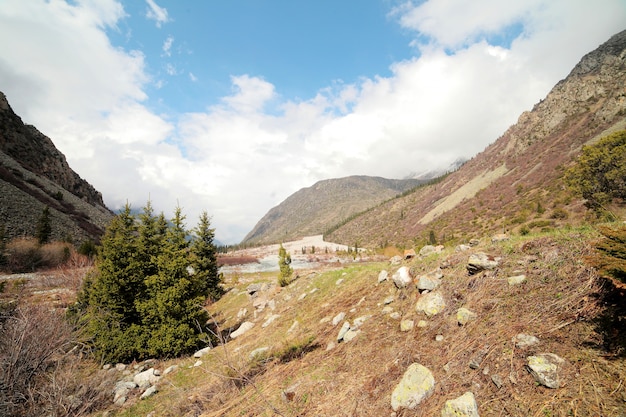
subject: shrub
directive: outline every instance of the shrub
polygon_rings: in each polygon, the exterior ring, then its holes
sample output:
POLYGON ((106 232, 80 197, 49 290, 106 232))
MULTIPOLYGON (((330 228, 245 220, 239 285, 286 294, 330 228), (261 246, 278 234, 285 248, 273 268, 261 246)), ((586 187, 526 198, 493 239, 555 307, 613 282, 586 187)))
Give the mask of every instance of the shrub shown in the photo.
POLYGON ((291 263, 291 256, 280 243, 278 257, 279 255, 279 268, 280 272, 278 280, 279 285, 282 287, 288 286, 291 281, 291 277, 293 270, 290 265, 291 263))
POLYGON ((596 244, 596 254, 590 258, 591 264, 596 267, 601 275, 611 280, 617 288, 626 289, 626 226, 622 225, 613 227, 607 226, 599 226, 598 229, 603 236, 596 244))
POLYGON ((13 240, 6 245, 5 255, 6 257, 5 263, 8 270, 12 272, 24 272, 33 271, 40 266, 42 261, 39 249, 39 245, 35 239, 29 238, 19 238, 13 240))

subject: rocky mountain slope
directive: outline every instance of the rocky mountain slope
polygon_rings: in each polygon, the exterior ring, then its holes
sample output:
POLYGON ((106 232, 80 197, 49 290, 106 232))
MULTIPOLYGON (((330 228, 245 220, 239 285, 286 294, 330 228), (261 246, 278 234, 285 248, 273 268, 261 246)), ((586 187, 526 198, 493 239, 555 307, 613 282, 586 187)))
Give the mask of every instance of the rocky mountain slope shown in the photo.
POLYGON ((352 176, 350 177, 320 181, 310 187, 302 189, 293 194, 280 204, 269 211, 255 226, 244 239, 241 243, 264 244, 277 243, 283 241, 295 240, 301 237, 322 234, 331 226, 379 204, 425 182, 423 179, 413 179, 397 180, 365 176, 352 176))
POLYGON ((423 241, 433 232, 439 241, 476 236, 495 231, 516 231, 558 227, 577 222, 583 215, 582 203, 570 195, 561 180, 563 170, 579 152, 582 146, 614 131, 626 128, 626 30, 614 36, 594 51, 584 56, 567 77, 556 85, 549 94, 530 111, 522 114, 516 124, 508 129, 500 138, 449 176, 435 185, 419 189, 414 193, 379 206, 325 236, 327 240, 343 243, 359 242, 361 246, 374 247, 391 243, 407 247, 423 241))
POLYGON ((4 227, 6 237, 30 236, 34 235, 37 222, 46 205, 50 210, 53 239, 66 239, 69 235, 76 243, 89 239, 98 238, 113 215, 104 205, 101 194, 91 185, 70 168, 64 155, 56 148, 51 140, 32 126, 24 124, 11 108, 5 95, 0 92, 0 226, 4 227))

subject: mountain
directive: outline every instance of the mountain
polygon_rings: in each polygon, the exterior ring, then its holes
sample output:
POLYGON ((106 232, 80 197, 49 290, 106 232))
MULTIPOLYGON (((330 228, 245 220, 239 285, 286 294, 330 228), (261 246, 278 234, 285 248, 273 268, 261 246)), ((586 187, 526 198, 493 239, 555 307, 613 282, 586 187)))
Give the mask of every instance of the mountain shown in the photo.
POLYGON ((626 30, 615 35, 595 50, 583 57, 566 78, 558 83, 545 98, 519 117, 518 122, 507 130, 502 136, 456 171, 432 186, 421 188, 402 198, 392 200, 373 209, 336 229, 325 238, 331 241, 348 244, 356 241, 363 247, 374 247, 391 243, 402 246, 411 246, 425 241, 432 230, 438 241, 461 238, 465 239, 498 231, 522 232, 536 228, 554 228, 566 226, 581 219, 585 215, 581 200, 573 197, 562 182, 562 171, 579 153, 582 146, 590 143, 609 133, 626 128, 626 30))
POLYGON ((275 243, 297 239, 304 236, 323 234, 329 227, 347 219, 417 186, 426 181, 422 179, 411 179, 397 180, 366 176, 351 176, 343 178, 319 181, 310 187, 299 190, 277 206, 271 209, 255 226, 252 231, 247 234, 241 243, 262 244, 275 243))
POLYGON ((33 126, 24 124, 19 116, 14 113, 5 95, 0 92, 0 227, 4 227, 5 237, 34 236, 37 223, 46 205, 50 211, 53 239, 65 239, 69 237, 76 243, 89 239, 97 239, 103 232, 106 225, 113 215, 103 202, 101 193, 71 169, 64 156, 54 145, 52 141, 33 126))

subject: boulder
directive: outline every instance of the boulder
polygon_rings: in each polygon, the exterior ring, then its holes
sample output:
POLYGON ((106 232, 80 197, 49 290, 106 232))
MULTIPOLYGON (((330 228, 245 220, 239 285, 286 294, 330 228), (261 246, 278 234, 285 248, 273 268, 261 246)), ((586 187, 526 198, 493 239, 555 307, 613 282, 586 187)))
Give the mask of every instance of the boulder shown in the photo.
POLYGON ((479 252, 469 256, 467 268, 469 274, 473 275, 482 271, 487 270, 492 270, 496 268, 499 264, 498 260, 494 257, 481 252, 479 252))
POLYGON ((230 338, 234 339, 242 335, 254 327, 254 323, 245 321, 247 322, 242 323, 237 330, 231 333, 230 338))
POLYGON ((251 284, 246 288, 246 292, 251 296, 253 296, 257 293, 261 291, 263 287, 263 284, 259 283, 254 283, 256 284, 251 284))
POLYGON ((507 283, 508 281, 509 286, 512 286, 521 284, 526 281, 526 276, 524 275, 518 275, 516 276, 512 276, 507 278, 507 283))
POLYGON ((458 324, 462 326, 475 319, 476 319, 477 315, 477 314, 470 310, 462 307, 457 310, 457 314, 456 315, 458 324))
POLYGON ((211 347, 206 347, 204 348, 199 350, 194 353, 193 356, 195 358, 200 358, 205 355, 210 351, 211 347))
POLYGON ((343 341, 345 335, 350 329, 350 323, 346 321, 341 328, 338 333, 337 340, 337 342, 339 342, 343 341))
POLYGON ((441 279, 443 275, 438 269, 436 271, 420 276, 417 282, 417 289, 421 291, 431 291, 435 289, 441 285, 441 279))
POLYGON ((388 271, 384 270, 381 270, 378 276, 378 283, 381 283, 387 280, 388 278, 388 271))
POLYGON ((393 274, 392 279, 397 288, 405 288, 409 286, 412 282, 412 278, 410 274, 409 268, 402 266, 393 274))
POLYGON ((394 389, 391 396, 391 405, 393 410, 396 411, 401 408, 413 409, 433 393, 435 385, 435 380, 430 370, 422 365, 417 363, 413 363, 408 367, 399 383, 394 389))
POLYGON ((555 354, 551 353, 543 353, 535 356, 531 356, 527 357, 528 364, 527 368, 534 378, 536 382, 549 388, 560 388, 560 382, 558 373, 561 366, 564 362, 564 360, 555 354))
POLYGON ((532 335, 528 335, 522 333, 518 334, 513 338, 513 342, 514 342, 516 347, 522 349, 535 345, 539 343, 539 339, 536 337, 532 335))
POLYGON ((425 314, 429 317, 431 317, 438 314, 444 310, 446 305, 445 300, 442 295, 438 292, 426 293, 428 294, 421 295, 416 304, 415 308, 418 313, 421 312, 425 314))
POLYGON ((341 312, 335 316, 332 320, 332 325, 335 326, 340 322, 344 320, 346 314, 345 312, 341 312))
POLYGON ((446 401, 441 413, 441 417, 479 417, 478 408, 475 398, 472 392, 467 392, 455 399, 446 401))
POLYGON ((403 332, 407 332, 411 331, 414 327, 414 321, 412 320, 402 320, 400 324, 400 331, 403 332))
POLYGON ((161 378, 153 367, 149 369, 144 371, 137 374, 133 377, 133 381, 136 385, 142 389, 145 389, 154 384, 161 378))
POLYGON ((426 245, 420 249, 419 254, 422 257, 424 257, 437 252, 437 248, 435 246, 431 245, 426 245))
POLYGON ((158 390, 156 386, 152 386, 147 389, 144 392, 140 397, 141 400, 143 400, 150 397, 158 392, 158 390))

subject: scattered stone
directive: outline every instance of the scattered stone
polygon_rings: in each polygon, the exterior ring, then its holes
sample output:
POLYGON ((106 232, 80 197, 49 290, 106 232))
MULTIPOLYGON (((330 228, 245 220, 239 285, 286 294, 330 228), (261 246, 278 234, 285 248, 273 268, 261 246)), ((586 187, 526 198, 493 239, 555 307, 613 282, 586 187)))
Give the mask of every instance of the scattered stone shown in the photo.
POLYGON ((477 253, 469 256, 467 268, 469 275, 473 275, 482 271, 487 270, 492 270, 496 268, 499 264, 498 260, 492 256, 481 252, 477 253))
POLYGON ((412 283, 412 279, 409 270, 406 266, 402 266, 392 275, 392 279, 397 288, 405 288, 412 283))
POLYGON ((526 281, 526 275, 519 275, 515 276, 512 276, 507 278, 507 283, 508 281, 509 286, 512 286, 521 284, 526 281))
POLYGON ((471 247, 474 247, 480 244, 480 240, 476 239, 472 239, 468 242, 471 247))
POLYGON ((329 316, 327 316, 325 317, 321 319, 320 318, 319 324, 322 324, 330 322, 333 319, 329 316))
POLYGON ((473 392, 467 392, 456 399, 446 401, 441 413, 441 417, 479 417, 478 408, 473 392))
POLYGON ((360 332, 360 330, 356 329, 357 330, 350 328, 344 335, 342 340, 345 342, 349 342, 355 338, 360 332))
POLYGON ((339 286, 340 285, 345 281, 343 280, 345 279, 342 278, 338 279, 335 283, 335 285, 339 286))
POLYGON ((122 405, 126 402, 128 393, 133 389, 137 387, 136 383, 132 381, 120 381, 116 383, 113 391, 114 395, 114 399, 113 400, 114 404, 118 405, 122 405))
POLYGON ((361 316, 355 319, 352 326, 351 325, 351 329, 357 329, 361 327, 364 323, 366 321, 373 316, 369 315, 365 315, 367 316, 361 316))
POLYGON ((389 314, 393 312, 394 311, 392 307, 390 306, 385 306, 382 310, 381 312, 384 314, 389 314))
POLYGON ((489 366, 485 366, 482 372, 484 376, 485 375, 489 375, 490 370, 489 366))
POLYGON ((272 299, 268 301, 268 307, 273 311, 274 311, 276 307, 276 303, 274 299, 272 299))
POLYGON ((428 326, 428 322, 424 320, 419 320, 417 324, 417 327, 420 328, 424 328, 428 326))
POLYGON ((401 315, 399 312, 394 312, 390 314, 390 318, 395 319, 393 320, 397 320, 401 319, 402 316, 401 315))
POLYGON ((307 294, 308 293, 303 293, 298 297, 298 301, 301 301, 306 298, 307 294))
POLYGON ((458 309, 456 316, 458 324, 462 326, 473 320, 477 318, 477 314, 470 310, 466 308, 463 307, 458 309))
POLYGON ((150 397, 158 392, 157 386, 155 385, 153 385, 144 391, 144 392, 140 397, 141 400, 143 400, 150 397))
POLYGON ((194 363, 193 367, 198 367, 202 365, 203 363, 203 361, 202 360, 198 360, 194 363))
POLYGON ((331 341, 327 344, 326 351, 329 351, 335 348, 336 345, 335 342, 331 341))
POLYGON ((501 234, 497 234, 493 236, 492 235, 491 241, 494 243, 505 241, 507 241, 509 240, 509 236, 507 234, 503 233, 501 234))
POLYGON ((110 364, 104 364, 102 368, 102 369, 106 371, 106 370, 110 370, 112 367, 112 365, 110 364))
POLYGON ((251 284, 246 288, 246 292, 251 296, 255 296, 255 294, 262 290, 263 286, 263 284, 259 283, 254 283, 256 284, 251 284))
POLYGON ((468 245, 462 244, 459 245, 455 247, 455 252, 463 252, 468 250, 472 248, 468 245))
POLYGON ((267 353, 268 352, 270 348, 268 347, 259 347, 261 348, 254 349, 254 350, 250 352, 249 357, 250 360, 254 360, 255 358, 260 357, 267 353))
POLYGON ((236 331, 232 332, 230 336, 232 340, 242 335, 254 327, 254 323, 246 321, 246 322, 242 323, 236 331))
POLYGON ((308 292, 310 293, 308 294, 313 294, 318 291, 320 290, 316 287, 314 288, 308 292))
POLYGON ((414 249, 406 249, 408 250, 404 250, 403 257, 404 260, 408 260, 414 258, 416 255, 416 253, 414 249))
POLYGON ((496 374, 495 374, 493 375, 492 375, 491 379, 495 386, 499 389, 503 386, 503 382, 500 376, 496 374))
POLYGON ((170 366, 164 370, 163 375, 168 375, 168 374, 173 372, 177 370, 180 367, 177 365, 172 365, 170 366))
POLYGON ((161 378, 155 372, 155 368, 151 368, 147 370, 137 374, 133 377, 133 381, 136 385, 142 389, 145 389, 154 384, 161 378))
POLYGON ((521 349, 529 347, 537 344, 541 341, 538 338, 532 335, 528 335, 521 333, 516 335, 513 339, 514 342, 516 347, 521 349))
POLYGON ((262 328, 266 328, 267 327, 273 322, 281 316, 277 314, 271 314, 265 321, 262 325, 262 328))
POLYGON ((350 329, 350 323, 347 321, 346 321, 341 328, 338 333, 337 340, 337 342, 339 342, 343 341, 345 335, 350 329))
POLYGON ((128 366, 122 363, 119 363, 115 365, 115 369, 119 372, 123 372, 127 367, 128 366))
POLYGON ((381 270, 378 276, 378 283, 381 283, 387 280, 388 280, 388 271, 384 270, 381 270))
POLYGON ((434 253, 440 253, 443 249, 443 245, 434 246, 432 245, 427 245, 421 248, 419 253, 420 257, 425 257, 430 255, 434 253))
POLYGON ((485 347, 477 352, 472 358, 470 361, 469 366, 472 369, 478 369, 486 356, 488 352, 488 347, 485 347))
POLYGON ((287 331, 287 333, 291 333, 296 331, 299 327, 299 323, 296 319, 291 326, 287 331))
POLYGON ((200 358, 208 353, 211 349, 211 347, 206 347, 204 348, 199 350, 194 353, 193 356, 195 358, 200 358))
POLYGON ((442 312, 445 308, 446 304, 444 299, 442 295, 438 292, 433 292, 421 296, 418 300, 415 308, 418 313, 423 312, 426 316, 431 317, 442 312))
POLYGON ((400 323, 400 331, 403 332, 408 332, 414 329, 414 321, 412 320, 402 320, 400 323))
POLYGON ((438 334, 437 336, 436 334, 435 341, 440 342, 442 342, 444 340, 444 336, 440 334, 438 334))
POLYGON ((383 304, 385 305, 392 304, 390 303, 394 302, 395 298, 393 295, 389 295, 391 296, 387 296, 383 301, 383 304))
POLYGON ((434 392, 435 380, 430 370, 422 365, 417 363, 413 363, 408 367, 399 383, 392 392, 391 399, 392 410, 396 411, 401 408, 413 409, 434 392))
POLYGON ((538 383, 549 388, 560 388, 560 383, 558 373, 560 367, 564 362, 564 360, 555 354, 551 353, 544 353, 532 356, 527 357, 528 364, 527 369, 533 376, 538 383))
POLYGON ((345 312, 341 312, 335 316, 332 320, 332 325, 335 326, 340 322, 344 320, 346 314, 345 312))
POLYGON ((398 255, 391 257, 390 260, 390 264, 393 265, 397 265, 401 263, 402 261, 402 257, 398 255))
POLYGON ((431 291, 437 288, 441 283, 441 279, 443 276, 440 269, 437 269, 427 274, 423 275, 418 278, 417 287, 418 290, 422 291, 426 290, 431 291))

